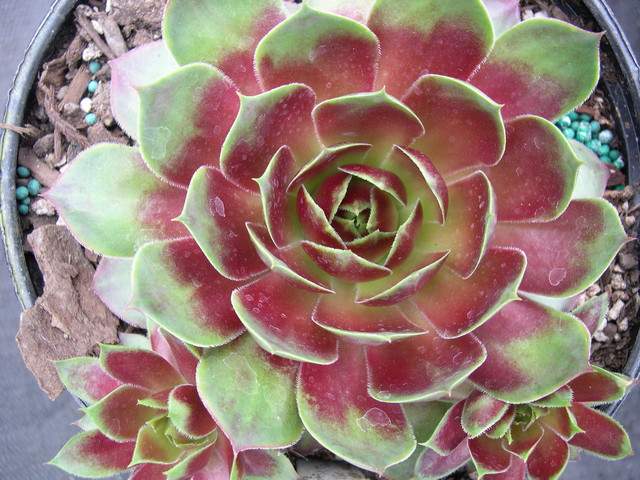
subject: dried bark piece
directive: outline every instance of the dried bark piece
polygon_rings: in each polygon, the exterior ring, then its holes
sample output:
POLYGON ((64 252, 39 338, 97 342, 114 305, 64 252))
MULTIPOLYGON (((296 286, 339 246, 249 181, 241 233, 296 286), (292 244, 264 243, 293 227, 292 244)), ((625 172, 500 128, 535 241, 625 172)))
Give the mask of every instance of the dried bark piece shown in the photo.
POLYGON ((58 171, 50 167, 45 163, 39 160, 32 149, 24 147, 19 150, 18 164, 27 167, 31 172, 33 177, 37 179, 44 187, 51 187, 59 175, 58 171))
POLYGON ((27 237, 44 277, 44 294, 37 300, 36 305, 22 314, 17 340, 26 365, 36 377, 41 388, 53 399, 63 391, 51 361, 86 355, 99 343, 117 343, 118 320, 106 307, 91 289, 94 268, 84 254, 83 250, 64 226, 48 225, 37 229, 27 237))

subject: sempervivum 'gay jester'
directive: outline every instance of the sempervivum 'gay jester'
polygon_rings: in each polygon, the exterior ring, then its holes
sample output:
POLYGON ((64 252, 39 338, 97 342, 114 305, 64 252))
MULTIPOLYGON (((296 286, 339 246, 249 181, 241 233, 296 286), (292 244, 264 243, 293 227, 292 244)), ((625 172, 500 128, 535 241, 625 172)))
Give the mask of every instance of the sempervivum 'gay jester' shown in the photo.
POLYGON ((88 357, 66 360, 57 363, 59 374, 67 388, 80 399, 90 404, 78 424, 84 431, 71 439, 51 462, 75 475, 93 478, 107 476, 132 468, 131 480, 207 480, 221 478, 246 479, 248 469, 251 475, 265 475, 269 478, 296 479, 289 461, 284 457, 268 450, 244 452, 235 458, 229 441, 219 429, 200 400, 195 386, 196 370, 201 354, 199 350, 185 344, 161 329, 151 328, 146 348, 102 345, 99 358, 88 357))
POLYGON ((602 273, 626 238, 614 208, 600 197, 603 172, 582 151, 575 152, 550 122, 585 100, 598 80, 598 36, 553 19, 537 19, 518 23, 516 0, 363 0, 352 2, 310 0, 301 6, 274 0, 171 0, 164 16, 164 40, 135 50, 112 63, 112 104, 115 117, 140 147, 99 144, 81 154, 48 194, 78 240, 104 256, 97 284, 104 299, 118 313, 132 306, 183 341, 207 349, 198 370, 197 387, 204 404, 236 452, 293 445, 304 428, 324 446, 359 466, 380 472, 410 456, 417 443, 400 403, 441 397, 465 381, 502 402, 525 403, 547 396, 586 369, 590 334, 576 318, 546 305, 549 297, 566 298, 581 292, 602 273))
MULTIPOLYGON (((625 395, 634 382, 625 376, 592 367, 548 396, 534 402, 515 405, 502 402, 477 390, 448 408, 446 414, 432 432, 422 431, 423 435, 431 435, 417 462, 416 477, 422 480, 442 478, 471 460, 483 480, 522 480, 526 478, 544 480, 559 478, 570 458, 581 449, 608 459, 619 459, 631 453, 630 441, 624 429, 611 418, 591 407, 617 401, 625 395)), ((606 298, 600 297, 571 312, 585 322, 593 334, 599 317, 604 317, 607 307, 606 298)), ((443 407, 431 404, 421 406, 426 410, 443 407)), ((417 412, 422 408, 418 405, 414 405, 417 412)))

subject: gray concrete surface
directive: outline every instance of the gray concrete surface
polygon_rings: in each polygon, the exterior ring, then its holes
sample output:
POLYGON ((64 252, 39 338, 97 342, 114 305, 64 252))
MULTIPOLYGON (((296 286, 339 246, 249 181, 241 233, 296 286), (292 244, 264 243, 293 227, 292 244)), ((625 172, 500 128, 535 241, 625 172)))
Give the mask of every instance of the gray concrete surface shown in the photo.
MULTIPOLYGON (((75 402, 66 394, 55 402, 50 402, 38 388, 33 378, 23 365, 14 338, 18 323, 20 310, 4 260, 4 252, 0 251, 0 465, 0 480, 68 480, 72 477, 52 467, 42 465, 51 458, 77 429, 69 425, 78 417, 75 402)), ((49 7, 51 0, 0 0, 0 104, 3 110, 11 80, 32 35, 49 7)), ((608 462, 584 454, 580 461, 570 465, 562 480, 640 480, 640 455, 615 462, 608 462)), ((638 55, 640 51, 640 0, 609 0, 611 5, 621 22, 638 55)), ((631 436, 634 448, 640 451, 640 388, 637 388, 617 415, 618 420, 626 427, 631 436)))

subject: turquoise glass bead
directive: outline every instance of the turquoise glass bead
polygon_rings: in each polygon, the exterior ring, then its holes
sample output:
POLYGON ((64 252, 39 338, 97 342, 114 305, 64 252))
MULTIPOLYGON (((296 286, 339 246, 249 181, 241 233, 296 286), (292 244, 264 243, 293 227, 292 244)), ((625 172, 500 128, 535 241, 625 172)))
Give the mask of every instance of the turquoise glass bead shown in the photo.
POLYGON ((571 127, 573 130, 577 130, 578 129, 580 125, 579 120, 578 122, 577 120, 572 122, 571 127))
POLYGON ((21 178, 28 178, 31 174, 30 170, 26 167, 22 166, 18 166, 16 172, 17 170, 17 175, 21 178))
POLYGON ((600 130, 601 128, 600 123, 594 120, 590 122, 591 131, 594 133, 598 133, 600 130))
POLYGON ((568 116, 563 116, 558 123, 559 123, 560 128, 568 128, 571 126, 572 122, 571 118, 568 116))
POLYGON ((579 119, 584 122, 590 122, 593 118, 591 115, 587 114, 580 114, 579 119))
POLYGON ((32 179, 28 182, 27 186, 28 192, 31 196, 36 196, 40 192, 41 186, 40 182, 36 179, 32 179))
POLYGON ((89 69, 92 74, 93 74, 97 73, 100 69, 101 67, 100 63, 96 61, 93 61, 89 63, 89 69))
POLYGON ((612 160, 616 160, 620 157, 620 153, 619 150, 613 149, 609 151, 608 155, 611 159, 612 160))
POLYGON ((566 128, 562 130, 563 135, 568 139, 574 139, 576 135, 576 132, 571 128, 566 128))
POLYGON ((17 200, 22 200, 28 197, 29 195, 29 191, 27 187, 23 186, 20 186, 16 188, 15 196, 16 195, 17 200))
POLYGON ((601 144, 597 152, 600 156, 608 156, 610 149, 609 145, 605 144, 601 144))
POLYGON ((624 186, 621 184, 622 185, 617 185, 614 187, 612 188, 615 190, 620 191, 624 190, 624 186))
POLYGON ((590 139, 586 144, 586 146, 590 149, 595 152, 599 152, 599 148, 601 147, 599 140, 595 139, 590 139))
POLYGON ((27 205, 22 204, 18 206, 18 210, 21 215, 27 215, 29 212, 29 206, 27 205))
POLYGON ((579 114, 577 112, 573 111, 572 111, 568 113, 568 116, 572 119, 570 120, 575 121, 579 119, 579 114))
POLYGON ((603 163, 611 163, 611 159, 607 156, 601 156, 600 159, 603 163))
POLYGON ((618 169, 622 169, 625 165, 623 161, 620 159, 616 159, 618 160, 613 161, 613 165, 617 167, 618 169))
POLYGON ((31 198, 29 197, 25 197, 21 202, 22 205, 27 205, 27 206, 31 204, 31 198))
POLYGON ((602 144, 607 144, 611 142, 613 138, 613 133, 609 130, 602 130, 599 134, 599 139, 602 144))
POLYGON ((579 142, 585 143, 591 139, 591 131, 580 128, 576 133, 576 140, 581 141, 579 142))
POLYGON ((95 93, 99 85, 97 81, 93 80, 91 81, 90 81, 87 87, 87 90, 91 93, 95 93))
POLYGON ((97 116, 93 113, 88 113, 85 117, 85 122, 88 124, 95 124, 97 121, 97 116))

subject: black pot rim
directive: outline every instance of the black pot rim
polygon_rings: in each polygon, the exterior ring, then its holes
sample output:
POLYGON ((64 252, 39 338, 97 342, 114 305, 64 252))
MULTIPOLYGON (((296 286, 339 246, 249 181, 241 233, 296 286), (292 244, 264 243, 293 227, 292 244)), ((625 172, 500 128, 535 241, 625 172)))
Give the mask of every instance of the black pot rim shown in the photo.
MULTIPOLYGON (((5 251, 16 293, 24 309, 34 306, 37 297, 27 267, 22 246, 22 235, 15 197, 15 172, 17 165, 19 135, 12 131, 0 130, 0 156, 1 160, 0 199, 1 213, 0 217, 5 251)), ((40 67, 53 40, 78 0, 56 0, 34 36, 19 67, 10 90, 3 122, 9 125, 21 126, 30 93, 40 67)), ((640 67, 622 30, 605 0, 581 0, 604 31, 606 37, 627 81, 627 101, 621 115, 623 122, 629 122, 633 126, 640 127, 640 67)), ((633 158, 629 158, 629 180, 631 184, 640 183, 640 145, 634 128, 629 128, 624 140, 628 151, 634 151, 633 158)), ((640 376, 640 342, 637 337, 624 370, 625 374, 636 379, 640 376)), ((607 413, 614 414, 625 398, 604 408, 607 413)))
MULTIPOLYGON (((0 189, 1 221, 3 240, 7 261, 14 284, 15 291, 24 310, 34 305, 37 297, 28 271, 22 246, 22 235, 15 197, 15 175, 19 145, 19 134, 8 130, 0 130, 0 144, 1 172, 0 189)), ((10 89, 8 101, 5 111, 3 123, 14 126, 21 126, 30 93, 40 67, 53 40, 58 33, 77 0, 56 0, 36 32, 17 71, 10 89)))

